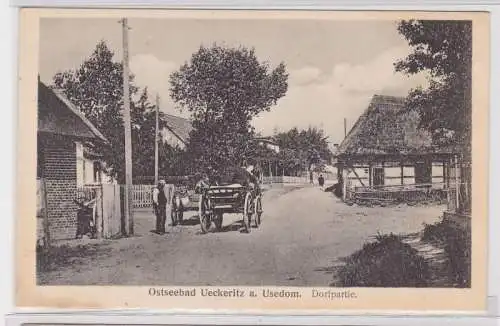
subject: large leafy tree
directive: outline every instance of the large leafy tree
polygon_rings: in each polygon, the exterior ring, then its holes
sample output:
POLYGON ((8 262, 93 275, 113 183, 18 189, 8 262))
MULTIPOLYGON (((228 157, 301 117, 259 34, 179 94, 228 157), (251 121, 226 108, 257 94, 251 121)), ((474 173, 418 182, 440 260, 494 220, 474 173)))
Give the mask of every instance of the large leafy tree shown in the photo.
POLYGON ((159 174, 162 176, 180 176, 185 175, 190 173, 185 164, 188 159, 187 152, 178 146, 173 147, 166 143, 160 147, 159 156, 159 174))
POLYGON ((472 21, 464 21, 408 20, 399 22, 398 30, 413 48, 413 52, 405 58, 395 63, 395 70, 409 74, 428 73, 430 77, 430 86, 425 89, 420 88, 412 91, 408 97, 409 108, 421 113, 421 126, 431 132, 434 144, 438 146, 455 146, 466 155, 470 153, 471 130, 471 78, 472 50, 472 21))
POLYGON ((285 132, 276 133, 274 137, 281 149, 283 149, 280 154, 280 160, 282 160, 287 167, 304 168, 309 169, 313 164, 318 165, 330 162, 332 155, 328 145, 327 138, 324 134, 323 130, 314 127, 310 127, 307 129, 299 131, 297 128, 293 128, 285 132))
POLYGON ((201 47, 192 55, 191 59, 170 76, 170 88, 172 99, 191 113, 193 128, 187 150, 190 156, 186 163, 191 163, 191 170, 202 170, 219 171, 225 167, 241 163, 247 157, 251 155, 250 141, 254 134, 251 124, 252 118, 264 111, 269 111, 286 92, 288 87, 287 81, 288 75, 283 62, 273 69, 266 63, 259 62, 254 50, 242 47, 238 48, 229 48, 215 45, 208 47, 201 47))
MULTIPOLYGON (((63 90, 68 99, 74 103, 89 120, 93 124, 104 134, 111 144, 101 150, 112 175, 118 178, 119 182, 124 182, 124 138, 123 115, 123 68, 122 63, 113 61, 114 54, 108 47, 105 42, 101 41, 97 45, 90 57, 84 61, 78 69, 65 71, 55 75, 53 79, 54 86, 63 90)), ((147 89, 140 91, 133 83, 134 77, 130 76, 131 83, 130 90, 131 98, 140 97, 137 101, 131 100, 131 114, 133 174, 137 176, 152 175, 154 170, 154 155, 155 115, 154 106, 150 103, 147 89)), ((165 125, 160 112, 160 128, 165 125)), ((167 146, 163 144, 159 146, 167 146)))
MULTIPOLYGON (((133 175, 138 176, 152 176, 154 173, 154 147, 156 123, 156 107, 150 103, 147 87, 142 92, 138 101, 134 103, 132 113, 132 143, 134 155, 133 160, 133 175)), ((171 166, 176 161, 172 159, 176 154, 175 150, 167 143, 163 142, 160 136, 159 141, 159 171, 160 175, 171 175, 173 170, 171 166)), ((164 113, 159 111, 159 126, 160 130, 167 126, 164 117, 164 113)))
POLYGON ((290 148, 282 148, 277 156, 284 173, 286 175, 298 176, 299 174, 307 169, 308 165, 306 157, 303 156, 301 152, 296 149, 290 148))
MULTIPOLYGON (((102 40, 96 47, 91 55, 78 69, 65 71, 57 74, 53 77, 55 87, 62 89, 69 100, 73 102, 89 120, 93 124, 104 134, 111 144, 108 148, 101 150, 108 165, 112 170, 114 176, 124 176, 124 165, 123 161, 124 145, 124 132, 122 114, 123 101, 122 78, 123 66, 112 60, 114 54, 102 40)), ((135 94, 138 90, 135 86, 130 87, 131 94, 135 94)))

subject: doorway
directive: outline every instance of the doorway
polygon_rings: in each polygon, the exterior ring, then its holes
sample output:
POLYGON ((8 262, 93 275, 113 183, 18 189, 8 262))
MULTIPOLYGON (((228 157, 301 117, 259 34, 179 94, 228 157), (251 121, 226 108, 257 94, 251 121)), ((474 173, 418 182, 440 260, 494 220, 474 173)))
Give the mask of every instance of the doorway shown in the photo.
POLYGON ((377 187, 378 186, 383 186, 384 184, 385 175, 384 172, 384 168, 382 167, 374 167, 373 170, 373 186, 377 187))

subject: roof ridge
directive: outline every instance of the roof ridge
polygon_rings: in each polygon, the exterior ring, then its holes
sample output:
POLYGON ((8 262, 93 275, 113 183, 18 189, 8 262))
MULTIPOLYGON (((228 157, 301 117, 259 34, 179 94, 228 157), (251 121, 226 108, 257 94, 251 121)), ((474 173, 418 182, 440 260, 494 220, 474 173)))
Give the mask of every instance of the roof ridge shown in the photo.
POLYGON ((191 119, 187 118, 181 116, 168 113, 164 112, 162 113, 166 116, 168 116, 184 120, 190 122, 191 122, 191 119))
POLYGON ((164 115, 166 124, 166 128, 171 132, 179 139, 186 144, 189 138, 189 133, 193 128, 191 120, 183 117, 164 112, 163 111, 164 115))
POLYGON ((46 85, 42 81, 38 82, 44 87, 51 91, 55 96, 81 120, 96 136, 108 144, 109 142, 106 137, 96 128, 70 100, 66 97, 61 89, 54 87, 50 87, 46 85))
POLYGON ((406 102, 406 97, 389 95, 375 94, 373 96, 371 101, 374 103, 380 104, 384 103, 385 104, 398 104, 402 105, 406 102))
POLYGON ((368 113, 374 110, 373 101, 373 97, 372 99, 369 103, 368 106, 358 118, 347 134, 338 147, 339 151, 342 151, 344 146, 348 143, 348 141, 352 138, 353 134, 361 123, 361 120, 365 121, 364 120, 368 115, 368 113))
POLYGON ((381 94, 374 94, 372 98, 379 97, 387 98, 400 99, 404 100, 407 97, 403 96, 399 96, 395 95, 385 94, 379 93, 381 94))
POLYGON ((381 95, 375 94, 364 111, 358 118, 338 148, 339 153, 355 152, 378 151, 392 151, 391 148, 397 148, 397 151, 402 152, 408 150, 408 146, 413 146, 408 141, 412 142, 413 140, 400 139, 401 129, 407 124, 403 121, 401 126, 399 119, 407 120, 414 118, 401 116, 397 113, 404 111, 406 99, 402 97, 387 95, 381 95))

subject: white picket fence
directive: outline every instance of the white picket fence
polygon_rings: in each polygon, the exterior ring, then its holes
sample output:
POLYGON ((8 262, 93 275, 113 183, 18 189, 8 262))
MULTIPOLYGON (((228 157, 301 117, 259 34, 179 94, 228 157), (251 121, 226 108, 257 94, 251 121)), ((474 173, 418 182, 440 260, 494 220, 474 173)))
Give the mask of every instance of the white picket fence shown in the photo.
MULTIPOLYGON (((132 199, 134 208, 143 208, 152 206, 152 196, 153 190, 155 186, 151 185, 132 185, 132 199)), ((168 198, 169 202, 171 198, 175 189, 174 185, 169 184, 165 186, 167 187, 168 198)))
POLYGON ((154 186, 152 185, 133 185, 132 188, 132 195, 133 207, 136 208, 141 208, 148 207, 152 206, 152 193, 154 186))
POLYGON ((262 177, 262 183, 265 184, 275 184, 279 183, 288 184, 305 184, 309 183, 309 179, 306 177, 283 176, 282 176, 274 176, 270 177, 262 177))
MULTIPOLYGON (((143 208, 152 206, 152 193, 155 186, 151 185, 141 184, 143 185, 132 185, 132 203, 134 208, 143 208)), ((84 199, 89 200, 93 199, 98 191, 101 191, 102 185, 95 185, 89 186, 85 186, 77 189, 77 199, 84 199)), ((173 193, 174 189, 174 185, 166 185, 167 189, 167 193, 173 193)), ((121 186, 116 187, 123 187, 123 185, 119 185, 121 186)))
MULTIPOLYGON (((132 193, 133 199, 133 208, 144 208, 152 206, 152 192, 155 186, 153 185, 142 184, 140 185, 133 185, 133 189, 132 193)), ((275 176, 271 177, 262 177, 262 184, 305 184, 309 183, 309 179, 306 177, 282 176, 275 176)), ((169 193, 173 193, 175 189, 175 186, 171 184, 167 185, 169 193)))

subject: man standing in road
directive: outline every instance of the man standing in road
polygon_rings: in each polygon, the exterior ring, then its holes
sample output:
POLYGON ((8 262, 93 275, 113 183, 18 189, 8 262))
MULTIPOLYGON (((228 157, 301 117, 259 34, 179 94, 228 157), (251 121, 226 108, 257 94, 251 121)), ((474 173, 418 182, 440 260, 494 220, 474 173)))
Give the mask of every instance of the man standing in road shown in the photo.
POLYGON ((325 180, 324 179, 323 175, 321 173, 320 176, 318 178, 318 183, 321 188, 323 188, 325 180))
POLYGON ((156 233, 161 234, 165 234, 166 212, 166 208, 169 196, 168 197, 166 184, 164 180, 159 180, 157 187, 154 188, 153 193, 153 206, 155 210, 156 220, 156 233))

